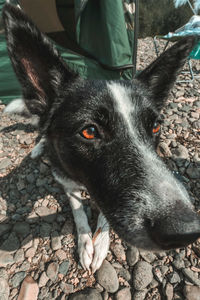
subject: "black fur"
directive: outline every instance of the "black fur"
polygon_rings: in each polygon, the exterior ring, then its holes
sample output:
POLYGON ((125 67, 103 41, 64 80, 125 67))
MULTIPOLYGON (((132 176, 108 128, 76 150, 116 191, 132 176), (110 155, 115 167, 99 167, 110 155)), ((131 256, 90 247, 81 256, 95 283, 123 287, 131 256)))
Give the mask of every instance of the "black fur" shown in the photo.
POLYGON ((64 175, 86 186, 91 196, 116 232, 129 243, 147 249, 166 249, 186 245, 200 236, 200 222, 191 205, 186 190, 169 172, 155 152, 156 135, 152 131, 155 123, 159 118, 159 114, 165 102, 168 93, 176 78, 177 73, 183 66, 196 41, 193 37, 187 38, 176 44, 168 50, 132 81, 103 81, 83 80, 69 69, 48 40, 20 10, 10 5, 6 5, 3 12, 3 16, 7 39, 8 49, 13 66, 21 84, 26 105, 31 114, 37 114, 40 118, 39 131, 47 138, 47 147, 52 165, 64 175), (126 92, 133 108, 130 113, 131 127, 134 131, 135 137, 131 136, 122 114, 117 108, 116 102, 108 87, 114 84, 126 92), (82 130, 89 126, 93 126, 97 134, 93 140, 88 140, 83 137, 82 130))

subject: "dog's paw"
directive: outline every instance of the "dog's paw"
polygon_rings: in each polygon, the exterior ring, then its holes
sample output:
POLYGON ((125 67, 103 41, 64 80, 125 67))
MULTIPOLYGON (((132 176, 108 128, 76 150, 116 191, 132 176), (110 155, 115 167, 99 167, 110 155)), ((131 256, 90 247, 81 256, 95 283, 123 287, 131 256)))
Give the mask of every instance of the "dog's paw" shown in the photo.
POLYGON ((95 241, 93 237, 94 245, 94 254, 91 267, 93 273, 100 268, 103 262, 107 255, 109 247, 109 230, 105 230, 99 231, 102 229, 100 228, 96 230, 95 234, 94 232, 95 241))
POLYGON ((91 234, 85 233, 80 233, 78 239, 78 250, 79 254, 80 262, 83 268, 88 270, 89 272, 90 270, 90 266, 92 262, 94 250, 93 244, 91 236, 91 234))
POLYGON ((31 158, 34 159, 40 156, 41 156, 42 152, 43 153, 45 145, 45 138, 41 138, 41 139, 37 145, 36 143, 36 146, 32 149, 31 154, 31 158))

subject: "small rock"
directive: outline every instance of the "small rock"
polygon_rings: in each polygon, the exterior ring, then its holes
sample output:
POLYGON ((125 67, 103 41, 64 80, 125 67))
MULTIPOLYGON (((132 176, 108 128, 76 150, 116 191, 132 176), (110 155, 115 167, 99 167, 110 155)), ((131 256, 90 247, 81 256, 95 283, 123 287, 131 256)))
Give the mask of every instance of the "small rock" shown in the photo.
POLYGON ((49 278, 50 279, 54 282, 56 279, 58 274, 59 266, 56 262, 51 262, 53 263, 50 263, 47 269, 46 273, 49 278))
POLYGON ((173 153, 175 157, 175 158, 184 159, 188 159, 189 157, 188 151, 183 145, 179 145, 177 148, 173 149, 173 153))
POLYGON ((196 166, 190 164, 188 168, 187 167, 186 172, 189 177, 189 178, 194 179, 200 179, 200 168, 196 166))
POLYGON ((69 300, 102 300, 102 296, 101 295, 96 289, 90 288, 88 289, 86 289, 82 291, 74 293, 69 296, 69 300))
POLYGON ((11 230, 11 225, 9 224, 0 224, 0 236, 1 236, 6 233, 9 232, 10 228, 11 230))
POLYGON ((127 281, 129 281, 131 279, 131 275, 129 271, 128 270, 124 268, 120 268, 118 272, 118 275, 122 277, 127 281))
POLYGON ((23 249, 20 248, 15 254, 14 257, 15 262, 18 263, 25 261, 24 260, 24 253, 23 249))
POLYGON ((59 266, 59 273, 63 274, 65 276, 67 273, 69 269, 70 264, 69 261, 66 261, 62 262, 59 266))
POLYGON ((39 281, 39 285, 38 283, 39 287, 47 286, 46 285, 49 280, 49 277, 47 276, 45 271, 43 271, 41 275, 39 281))
POLYGON ((165 290, 165 292, 167 300, 173 300, 173 286, 169 283, 167 283, 165 290))
POLYGON ((2 245, 1 248, 2 250, 7 251, 11 253, 19 249, 20 244, 18 239, 16 235, 14 234, 16 233, 11 233, 8 238, 2 245))
POLYGON ((4 300, 8 300, 9 298, 10 290, 9 285, 6 279, 2 278, 0 278, 0 299, 4 300))
POLYGON ((140 251, 140 254, 143 259, 147 262, 149 263, 153 263, 157 258, 156 255, 151 252, 144 251, 140 251))
POLYGON ((8 158, 6 158, 0 161, 0 170, 6 169, 7 167, 11 165, 11 160, 8 158))
POLYGON ((183 274, 193 283, 198 286, 200 286, 200 279, 199 279, 195 276, 193 271, 188 268, 183 268, 185 269, 182 269, 183 274))
POLYGON ((127 262, 129 266, 133 266, 138 262, 139 258, 139 252, 137 248, 133 246, 133 247, 128 248, 127 253, 126 251, 127 262))
POLYGON ((69 284, 65 282, 61 282, 59 285, 61 289, 64 293, 68 295, 69 294, 73 292, 74 288, 75 287, 71 284, 69 284))
POLYGON ((126 255, 123 247, 122 244, 116 243, 113 244, 115 245, 111 245, 111 249, 115 255, 118 261, 125 261, 126 259, 126 255))
POLYGON ((186 285, 184 288, 184 292, 185 300, 200 300, 200 287, 196 286, 194 286, 186 285))
POLYGON ((38 207, 35 209, 35 213, 41 217, 42 217, 44 221, 48 223, 52 223, 56 218, 56 211, 48 208, 49 207, 45 207, 42 206, 38 207))
POLYGON ((12 254, 8 252, 3 252, 5 251, 0 250, 0 267, 7 267, 9 265, 14 263, 15 261, 12 254))
POLYGON ((56 251, 55 254, 55 255, 60 261, 64 261, 67 257, 66 252, 64 250, 60 249, 56 251))
POLYGON ((107 291, 111 293, 115 293, 118 290, 119 286, 118 278, 115 270, 109 262, 105 260, 100 268, 97 272, 96 274, 98 283, 104 287, 107 291))
POLYGON ((13 288, 14 288, 18 287, 25 277, 26 275, 27 274, 23 271, 15 273, 15 275, 11 278, 10 282, 13 288))
POLYGON ((133 273, 133 285, 136 290, 142 290, 144 289, 149 285, 153 278, 152 267, 150 264, 144 261, 140 261, 134 266, 133 273))
POLYGON ((160 142, 158 146, 158 150, 157 150, 159 155, 162 157, 171 157, 172 155, 172 154, 169 147, 168 146, 165 142, 160 142))
POLYGON ((170 283, 172 284, 179 283, 181 280, 179 274, 176 272, 174 272, 170 274, 169 279, 170 283))
POLYGON ((124 288, 120 290, 115 294, 115 300, 130 300, 132 299, 131 295, 130 288, 124 288))
POLYGON ((51 240, 51 246, 54 251, 55 251, 61 248, 62 246, 61 242, 61 238, 58 233, 57 231, 56 231, 52 233, 51 240))
POLYGON ((30 227, 28 223, 24 222, 18 222, 14 225, 13 230, 13 231, 17 233, 20 237, 24 238, 26 236, 30 233, 30 227))
POLYGON ((144 290, 140 291, 136 291, 133 296, 133 299, 136 300, 144 300, 146 296, 147 290, 144 290))
POLYGON ((30 248, 26 251, 25 256, 27 258, 33 258, 36 252, 36 248, 32 247, 30 248))

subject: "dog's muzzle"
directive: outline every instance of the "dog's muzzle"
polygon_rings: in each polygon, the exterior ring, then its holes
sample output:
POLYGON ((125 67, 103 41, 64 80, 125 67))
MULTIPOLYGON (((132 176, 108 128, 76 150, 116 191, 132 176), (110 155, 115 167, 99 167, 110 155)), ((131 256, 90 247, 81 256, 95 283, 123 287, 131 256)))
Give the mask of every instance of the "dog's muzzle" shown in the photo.
POLYGON ((185 208, 177 212, 176 210, 177 216, 174 212, 169 216, 158 219, 152 224, 147 226, 150 235, 152 239, 161 249, 166 250, 184 247, 196 241, 200 236, 200 216, 196 213, 189 209, 185 208))

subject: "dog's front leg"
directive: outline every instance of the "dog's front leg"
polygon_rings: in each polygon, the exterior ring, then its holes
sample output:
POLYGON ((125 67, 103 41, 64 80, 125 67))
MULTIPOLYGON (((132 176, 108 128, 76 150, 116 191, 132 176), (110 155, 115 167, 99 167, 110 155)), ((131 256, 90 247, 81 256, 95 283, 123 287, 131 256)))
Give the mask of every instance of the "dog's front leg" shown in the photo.
POLYGON ((77 230, 78 238, 78 250, 79 254, 80 262, 84 269, 90 270, 90 266, 92 262, 94 249, 93 246, 92 238, 92 234, 90 226, 89 226, 87 217, 83 207, 81 196, 81 192, 77 192, 69 193, 67 192, 72 210, 77 230))
POLYGON ((97 227, 95 232, 93 236, 94 250, 94 255, 91 267, 92 267, 93 274, 97 269, 99 269, 103 261, 106 257, 108 252, 109 246, 109 225, 105 217, 101 212, 98 217, 97 227))

